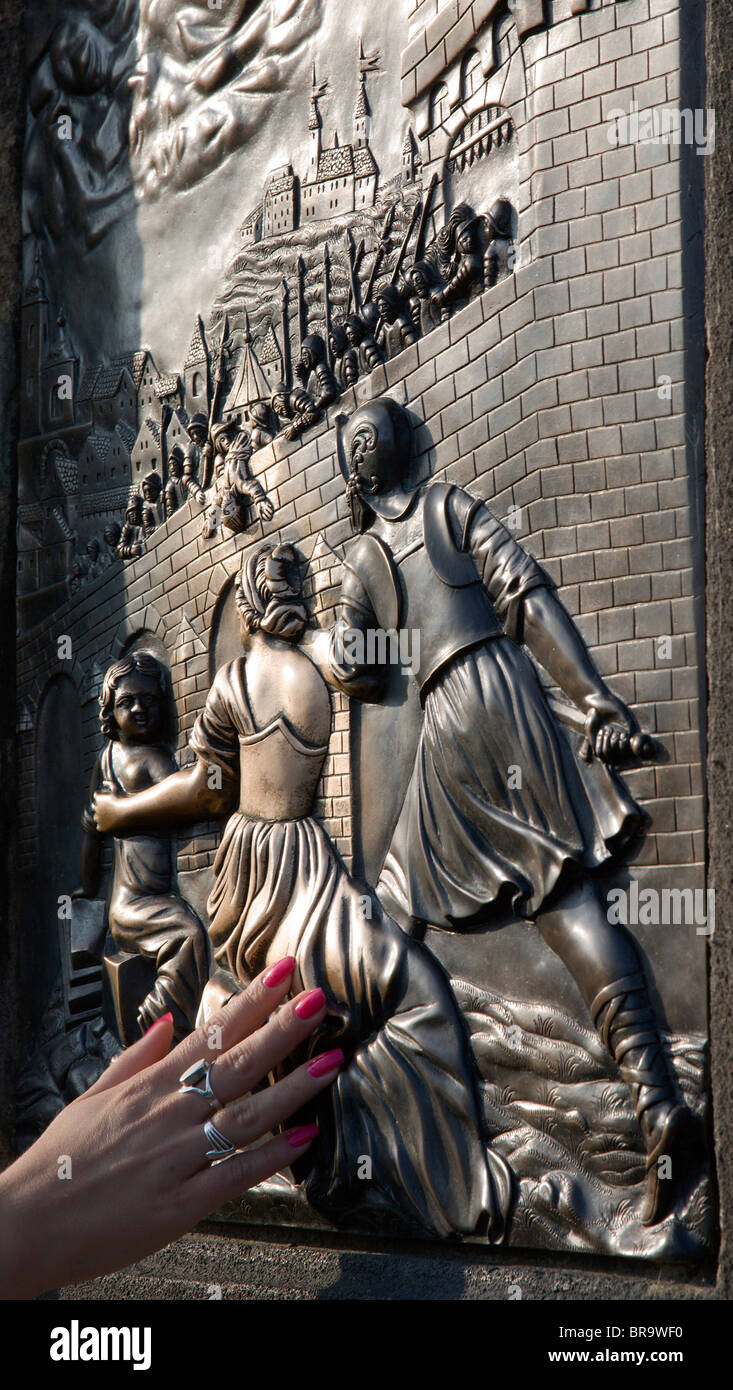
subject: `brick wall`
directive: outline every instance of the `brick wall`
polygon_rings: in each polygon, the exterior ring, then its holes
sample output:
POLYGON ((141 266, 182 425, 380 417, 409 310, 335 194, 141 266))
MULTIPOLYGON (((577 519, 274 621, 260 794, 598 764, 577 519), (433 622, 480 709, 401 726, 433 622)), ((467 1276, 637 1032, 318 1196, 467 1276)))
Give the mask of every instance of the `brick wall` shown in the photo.
MULTIPOLYGON (((611 686, 634 707, 642 726, 659 734, 669 761, 628 773, 628 782, 653 819, 636 871, 645 884, 702 886, 704 864, 701 688, 699 423, 689 351, 694 329, 685 298, 690 259, 689 205, 681 206, 681 150, 669 145, 612 146, 608 138, 609 109, 680 103, 677 0, 621 0, 592 8, 568 2, 551 6, 554 23, 525 35, 526 96, 515 116, 519 135, 520 251, 517 272, 342 397, 326 419, 297 442, 278 441, 254 456, 254 468, 276 505, 274 520, 255 534, 203 542, 200 515, 188 504, 159 530, 152 552, 110 572, 57 613, 52 627, 25 635, 20 648, 20 702, 36 708, 44 685, 58 668, 75 678, 83 702, 86 764, 99 748, 94 677, 136 632, 153 632, 168 651, 181 724, 181 748, 206 697, 210 676, 209 636, 217 601, 248 548, 271 536, 299 544, 312 563, 309 582, 325 622, 334 601, 338 550, 350 536, 333 417, 366 397, 393 389, 423 424, 416 433, 423 470, 466 485, 503 516, 520 507, 519 540, 547 567, 611 686), (56 638, 64 632, 72 637, 74 662, 56 662, 56 638)), ((351 846, 347 708, 338 702, 319 806, 326 824, 347 858, 351 846)), ((26 868, 34 863, 32 730, 20 736, 24 789, 20 829, 26 868)), ((182 848, 182 868, 210 862, 216 835, 205 828, 182 848)))

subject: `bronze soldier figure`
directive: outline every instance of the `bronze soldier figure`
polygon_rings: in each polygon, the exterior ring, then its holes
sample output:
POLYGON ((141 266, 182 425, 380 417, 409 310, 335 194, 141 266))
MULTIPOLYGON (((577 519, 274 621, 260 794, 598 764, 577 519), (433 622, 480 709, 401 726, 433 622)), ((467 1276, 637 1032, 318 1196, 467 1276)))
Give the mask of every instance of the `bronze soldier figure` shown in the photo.
POLYGON ((314 640, 313 654, 336 687, 361 700, 379 701, 385 677, 366 641, 368 632, 397 626, 421 633, 417 678, 425 717, 412 776, 377 888, 380 900, 406 931, 421 935, 427 925, 460 932, 511 912, 537 924, 545 941, 560 957, 579 986, 595 1024, 629 1086, 647 1152, 648 1188, 642 1219, 647 1225, 662 1219, 678 1183, 660 1181, 657 1159, 673 1155, 675 1180, 679 1181, 690 1133, 691 1113, 680 1103, 672 1070, 664 1051, 637 948, 626 930, 610 923, 589 871, 611 860, 639 828, 642 816, 620 779, 603 765, 619 760, 636 728, 634 716, 601 679, 575 626, 558 599, 551 579, 482 502, 457 486, 436 482, 410 490, 407 481, 412 436, 409 418, 397 403, 387 398, 358 408, 347 425, 348 497, 357 538, 347 551, 336 626, 314 640), (595 760, 587 774, 560 731, 528 652, 539 662, 582 713, 595 760), (511 766, 522 768, 519 788, 506 773, 511 766))

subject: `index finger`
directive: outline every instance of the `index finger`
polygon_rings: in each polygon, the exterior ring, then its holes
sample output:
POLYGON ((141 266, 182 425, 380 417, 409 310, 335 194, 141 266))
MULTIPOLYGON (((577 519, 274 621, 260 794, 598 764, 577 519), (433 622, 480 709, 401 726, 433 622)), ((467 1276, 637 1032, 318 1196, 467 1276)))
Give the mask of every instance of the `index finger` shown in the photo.
POLYGON ((259 1028, 289 993, 296 964, 295 958, 289 955, 258 975, 242 993, 234 996, 201 1027, 182 1041, 159 1065, 161 1079, 177 1080, 188 1067, 202 1058, 212 1062, 237 1043, 259 1028))

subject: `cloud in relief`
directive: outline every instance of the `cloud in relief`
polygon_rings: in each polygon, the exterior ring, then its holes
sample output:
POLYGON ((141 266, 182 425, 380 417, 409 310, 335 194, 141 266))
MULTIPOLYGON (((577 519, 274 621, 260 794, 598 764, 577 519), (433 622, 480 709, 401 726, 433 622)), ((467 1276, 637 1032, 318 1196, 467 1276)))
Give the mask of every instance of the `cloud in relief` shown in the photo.
POLYGON ((222 0, 219 9, 208 0, 194 0, 181 6, 180 0, 141 0, 138 36, 138 61, 130 79, 133 92, 130 131, 131 164, 137 195, 145 200, 155 198, 165 188, 192 188, 236 150, 245 145, 267 117, 278 94, 288 86, 309 56, 309 43, 322 19, 323 0, 222 0))

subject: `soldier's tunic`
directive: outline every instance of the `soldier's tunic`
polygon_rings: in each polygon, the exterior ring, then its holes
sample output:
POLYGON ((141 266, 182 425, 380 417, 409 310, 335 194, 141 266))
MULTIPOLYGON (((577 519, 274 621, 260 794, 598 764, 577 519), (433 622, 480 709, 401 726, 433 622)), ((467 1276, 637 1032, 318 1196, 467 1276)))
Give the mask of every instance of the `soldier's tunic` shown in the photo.
POLYGON ((530 657, 521 647, 524 599, 533 590, 553 583, 483 503, 459 488, 436 482, 417 497, 408 519, 380 525, 381 536, 368 533, 354 541, 347 553, 338 620, 331 638, 331 667, 343 691, 371 701, 380 699, 381 672, 351 659, 356 644, 345 639, 346 630, 391 627, 391 597, 384 575, 391 570, 402 628, 420 631, 420 669, 416 672, 425 716, 412 775, 377 887, 379 899, 404 928, 415 931, 425 923, 446 929, 466 929, 502 911, 533 919, 562 877, 602 865, 637 830, 642 816, 619 778, 597 759, 586 769, 557 725, 530 657), (381 538, 388 529, 391 546, 381 538))

